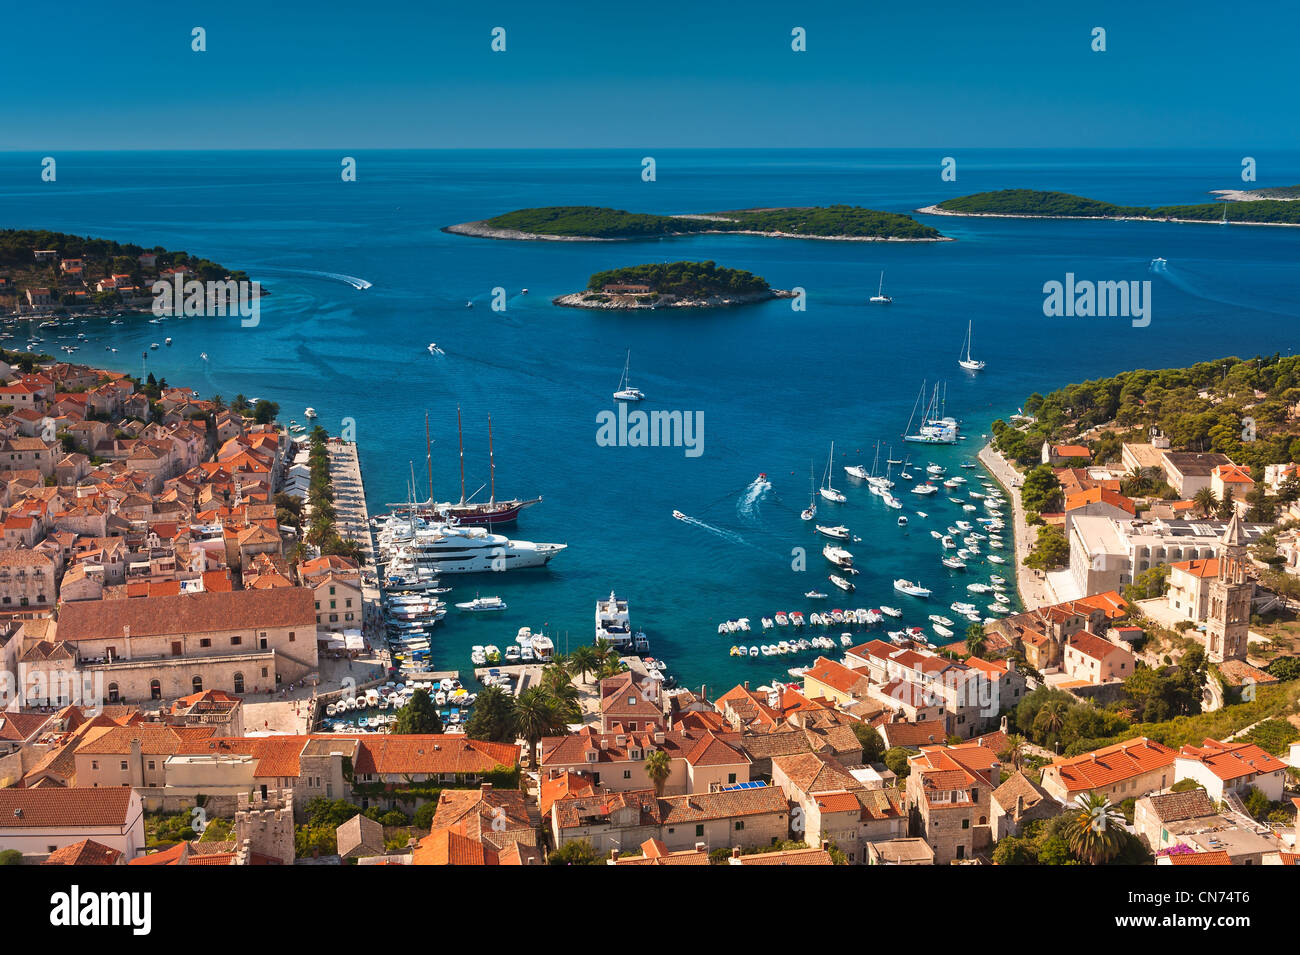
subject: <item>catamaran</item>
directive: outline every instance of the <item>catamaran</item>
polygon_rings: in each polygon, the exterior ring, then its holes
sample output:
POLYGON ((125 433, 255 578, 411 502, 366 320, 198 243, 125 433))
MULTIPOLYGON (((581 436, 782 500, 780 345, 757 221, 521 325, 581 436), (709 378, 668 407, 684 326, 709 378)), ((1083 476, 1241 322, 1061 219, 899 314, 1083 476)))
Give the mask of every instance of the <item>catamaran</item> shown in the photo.
POLYGON ((842 493, 830 485, 830 476, 833 459, 834 445, 832 441, 823 483, 823 485, 819 490, 820 495, 828 501, 836 503, 843 503, 847 500, 842 493))
POLYGON ((645 396, 640 390, 630 385, 629 377, 630 359, 630 349, 627 356, 623 373, 619 383, 619 387, 613 395, 614 400, 636 402, 643 400, 645 396))
POLYGON ((878 293, 870 298, 870 302, 876 304, 887 304, 892 303, 892 297, 888 296, 883 293, 883 270, 881 271, 879 284, 878 293))
POLYGON ((971 356, 972 334, 972 322, 968 321, 968 330, 966 338, 964 342, 965 348, 965 357, 959 359, 959 365, 964 369, 970 371, 975 371, 982 370, 985 366, 985 362, 981 360, 974 360, 971 356))

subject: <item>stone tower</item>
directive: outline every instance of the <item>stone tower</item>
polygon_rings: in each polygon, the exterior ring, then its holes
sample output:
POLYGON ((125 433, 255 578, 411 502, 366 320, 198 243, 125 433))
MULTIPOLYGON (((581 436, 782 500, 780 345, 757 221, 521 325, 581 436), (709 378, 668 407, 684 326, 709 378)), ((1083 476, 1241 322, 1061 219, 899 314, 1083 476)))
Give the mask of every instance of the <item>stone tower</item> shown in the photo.
POLYGON ((237 864, 250 865, 252 853, 267 857, 283 865, 293 865, 296 856, 293 793, 291 789, 271 790, 264 796, 257 793, 239 793, 233 838, 237 845, 237 864))
POLYGON ((1246 538, 1238 517, 1235 512, 1225 530, 1221 543, 1218 576, 1210 583, 1206 647, 1208 659, 1216 664, 1228 660, 1245 660, 1249 624, 1255 584, 1247 575, 1246 538))

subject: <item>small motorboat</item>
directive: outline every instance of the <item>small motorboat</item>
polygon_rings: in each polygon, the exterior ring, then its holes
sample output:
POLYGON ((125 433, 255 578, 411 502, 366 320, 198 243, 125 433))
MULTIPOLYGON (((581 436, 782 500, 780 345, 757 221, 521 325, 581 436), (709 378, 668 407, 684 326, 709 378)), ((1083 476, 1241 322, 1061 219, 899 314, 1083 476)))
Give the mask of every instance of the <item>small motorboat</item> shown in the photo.
POLYGON ((850 530, 845 526, 831 526, 815 525, 815 530, 824 536, 835 539, 846 540, 850 538, 850 530))
POLYGON ((435 343, 432 342, 428 344, 427 349, 430 354, 445 355, 444 350, 435 343))
POLYGON ((825 599, 828 594, 815 590, 811 590, 805 593, 805 597, 809 599, 825 599))
POLYGON ((310 407, 306 407, 304 414, 306 418, 313 419, 317 418, 317 413, 314 408, 310 407))
POLYGON ((931 596, 931 590, 909 580, 900 578, 893 581, 893 586, 896 591, 912 596, 922 598, 931 596))
POLYGON ((774 619, 777 625, 783 627, 789 625, 789 620, 788 615, 784 612, 776 612, 774 619))
POLYGON ((901 527, 907 526, 909 522, 908 518, 904 515, 900 515, 897 519, 897 525, 901 527))
POLYGON ((895 618, 900 618, 902 615, 902 609, 884 605, 883 605, 879 608, 882 614, 895 618))
POLYGON ((854 584, 842 577, 835 575, 829 575, 830 582, 843 591, 850 592, 854 591, 856 588, 854 584))
POLYGON ((953 636, 953 630, 939 624, 934 624, 933 627, 934 631, 941 636, 948 638, 953 636))
POLYGON ((507 609, 507 605, 501 597, 496 596, 481 597, 477 596, 471 601, 456 604, 457 609, 468 612, 502 611, 507 609))

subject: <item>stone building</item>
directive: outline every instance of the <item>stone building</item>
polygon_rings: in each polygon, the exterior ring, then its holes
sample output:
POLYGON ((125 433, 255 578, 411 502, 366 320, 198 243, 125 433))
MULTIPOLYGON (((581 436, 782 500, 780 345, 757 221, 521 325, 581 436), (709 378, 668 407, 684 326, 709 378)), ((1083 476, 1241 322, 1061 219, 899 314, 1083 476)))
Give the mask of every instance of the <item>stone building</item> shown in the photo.
POLYGON ((1210 583, 1207 619, 1206 651, 1208 659, 1216 664, 1228 660, 1245 660, 1252 602, 1256 585, 1247 575, 1246 537, 1239 518, 1234 514, 1224 531, 1218 563, 1218 576, 1210 583))

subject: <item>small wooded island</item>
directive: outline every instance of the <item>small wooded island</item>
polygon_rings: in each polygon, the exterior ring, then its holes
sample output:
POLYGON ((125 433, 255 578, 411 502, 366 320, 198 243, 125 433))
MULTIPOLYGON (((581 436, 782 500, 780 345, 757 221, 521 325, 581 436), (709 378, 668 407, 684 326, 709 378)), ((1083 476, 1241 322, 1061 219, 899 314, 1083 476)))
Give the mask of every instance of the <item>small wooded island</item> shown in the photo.
POLYGON ((1300 225, 1300 204, 1279 199, 1151 207, 1119 205, 1060 192, 1016 189, 980 193, 947 200, 915 211, 922 214, 1001 217, 1142 220, 1270 225, 1300 225))
POLYGON ((498 239, 572 241, 613 241, 671 237, 710 233, 733 233, 773 237, 860 241, 950 241, 935 228, 918 222, 909 215, 876 211, 856 206, 835 205, 823 207, 762 208, 698 214, 661 215, 590 206, 565 206, 521 209, 480 221, 447 226, 441 231, 463 235, 498 239))
POLYGON ((719 267, 712 261, 699 262, 679 261, 670 263, 654 263, 600 271, 591 276, 586 290, 553 299, 553 304, 572 307, 610 309, 697 308, 727 307, 793 296, 792 292, 772 289, 764 279, 746 271, 719 267))

